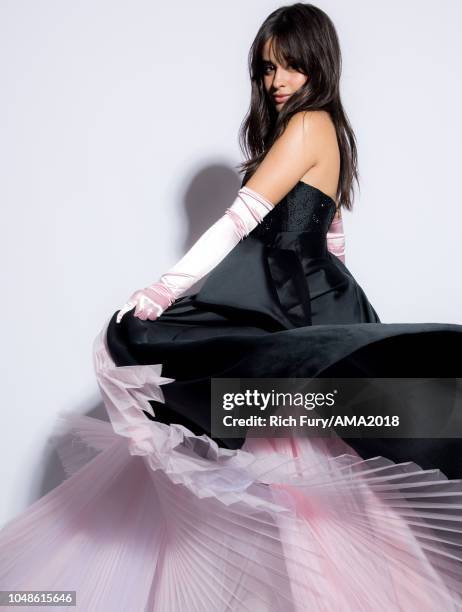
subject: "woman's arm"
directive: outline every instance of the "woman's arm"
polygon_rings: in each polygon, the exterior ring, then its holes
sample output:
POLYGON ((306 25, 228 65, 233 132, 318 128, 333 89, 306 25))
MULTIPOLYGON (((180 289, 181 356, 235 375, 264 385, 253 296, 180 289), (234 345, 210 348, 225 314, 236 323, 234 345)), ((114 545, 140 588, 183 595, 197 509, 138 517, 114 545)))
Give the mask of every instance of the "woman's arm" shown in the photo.
POLYGON ((278 138, 270 149, 254 174, 245 186, 240 189, 234 201, 221 217, 205 232, 177 264, 151 285, 135 292, 120 310, 116 319, 119 324, 124 314, 135 308, 134 315, 143 320, 155 320, 177 299, 199 280, 219 264, 224 257, 263 220, 273 207, 283 199, 313 164, 315 160, 313 146, 307 137, 308 123, 305 119, 305 113, 297 113, 290 120, 282 135, 278 138))

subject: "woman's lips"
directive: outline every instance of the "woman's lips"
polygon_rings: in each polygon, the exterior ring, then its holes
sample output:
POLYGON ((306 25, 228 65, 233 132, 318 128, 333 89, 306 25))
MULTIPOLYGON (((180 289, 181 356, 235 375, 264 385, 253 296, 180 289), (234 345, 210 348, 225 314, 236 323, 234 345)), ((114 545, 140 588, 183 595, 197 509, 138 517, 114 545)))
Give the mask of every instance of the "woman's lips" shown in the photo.
POLYGON ((291 96, 288 94, 284 95, 273 95, 273 97, 276 102, 276 103, 280 103, 288 99, 291 96))

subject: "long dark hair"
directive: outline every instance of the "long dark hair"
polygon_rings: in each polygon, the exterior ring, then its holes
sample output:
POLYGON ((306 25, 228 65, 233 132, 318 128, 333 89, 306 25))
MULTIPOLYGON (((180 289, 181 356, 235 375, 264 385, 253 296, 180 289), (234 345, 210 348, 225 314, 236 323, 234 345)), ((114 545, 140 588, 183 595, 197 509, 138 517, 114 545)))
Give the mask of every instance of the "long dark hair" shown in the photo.
POLYGON ((323 110, 329 113, 335 126, 340 153, 340 173, 337 194, 338 205, 351 210, 354 197, 353 179, 359 184, 356 141, 355 136, 342 105, 340 96, 341 54, 337 33, 333 23, 326 13, 314 5, 305 3, 296 3, 289 6, 280 7, 269 15, 260 28, 249 51, 248 64, 251 81, 251 99, 249 109, 239 131, 239 144, 247 160, 238 166, 238 171, 245 174, 243 184, 252 175, 268 150, 285 128, 291 116, 300 111, 323 110), (264 86, 262 57, 264 45, 273 36, 274 53, 280 63, 286 62, 294 64, 296 69, 309 77, 306 83, 288 99, 278 113, 264 86))

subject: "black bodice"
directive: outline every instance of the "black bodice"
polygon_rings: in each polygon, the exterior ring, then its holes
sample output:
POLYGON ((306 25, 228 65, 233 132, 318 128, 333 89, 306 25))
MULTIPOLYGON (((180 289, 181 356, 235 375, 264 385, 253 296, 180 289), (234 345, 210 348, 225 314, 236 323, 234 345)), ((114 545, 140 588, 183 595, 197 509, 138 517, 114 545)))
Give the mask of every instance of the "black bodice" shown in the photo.
POLYGON ((336 212, 336 206, 333 199, 317 188, 304 182, 299 181, 287 195, 266 215, 261 223, 252 231, 250 235, 266 242, 271 241, 275 234, 282 232, 306 232, 319 234, 325 236, 336 212))

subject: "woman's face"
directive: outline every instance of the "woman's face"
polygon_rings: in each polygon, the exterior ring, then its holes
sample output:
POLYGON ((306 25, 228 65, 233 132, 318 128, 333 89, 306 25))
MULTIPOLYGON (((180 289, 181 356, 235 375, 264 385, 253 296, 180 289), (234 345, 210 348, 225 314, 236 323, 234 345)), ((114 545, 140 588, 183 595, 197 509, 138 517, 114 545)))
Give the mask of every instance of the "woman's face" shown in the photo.
POLYGON ((278 63, 271 47, 272 38, 269 38, 266 42, 263 49, 262 59, 264 67, 263 72, 263 80, 265 88, 275 105, 276 110, 279 111, 290 96, 306 83, 308 77, 302 73, 296 70, 292 63, 284 66, 278 63))

